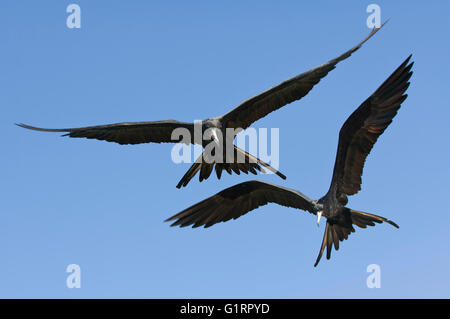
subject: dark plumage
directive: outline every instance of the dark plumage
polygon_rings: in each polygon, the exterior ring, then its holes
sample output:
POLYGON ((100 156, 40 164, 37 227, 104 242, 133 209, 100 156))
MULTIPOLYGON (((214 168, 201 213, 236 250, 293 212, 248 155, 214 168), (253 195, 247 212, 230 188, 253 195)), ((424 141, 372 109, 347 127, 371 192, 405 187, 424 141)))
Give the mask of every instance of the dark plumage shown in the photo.
MULTIPOLYGON (((378 31, 379 28, 373 30, 368 37, 351 49, 338 57, 328 62, 290 79, 243 102, 225 115, 202 121, 201 126, 202 133, 208 129, 212 129, 212 133, 216 132, 220 131, 225 140, 226 128, 243 129, 249 127, 252 123, 287 104, 300 99, 304 96, 341 61, 347 58, 374 34, 378 31)), ((186 128, 191 134, 190 143, 205 145, 213 141, 218 143, 216 138, 211 134, 211 140, 194 141, 194 124, 169 120, 167 121, 122 123, 78 128, 54 129, 48 129, 35 127, 24 124, 17 124, 22 127, 33 130, 51 132, 67 132, 65 136, 103 140, 120 144, 159 143, 180 142, 171 138, 174 128, 186 128)), ((231 175, 233 171, 237 174, 250 172, 254 174, 262 170, 261 166, 272 171, 282 178, 287 178, 268 164, 238 148, 234 145, 234 162, 230 163, 226 162, 218 163, 207 161, 204 156, 205 152, 195 162, 179 182, 177 187, 186 186, 193 177, 199 172, 199 180, 201 181, 209 177, 215 165, 216 176, 220 179, 223 169, 231 175), (245 158, 245 163, 239 163, 235 160, 241 155, 245 158)), ((228 143, 233 143, 234 136, 228 143)), ((227 150, 226 145, 222 149, 227 150)))
POLYGON ((323 215, 327 218, 327 222, 322 244, 315 265, 316 266, 320 260, 326 246, 328 260, 333 246, 338 250, 340 241, 347 239, 350 233, 354 232, 353 225, 363 228, 379 223, 386 222, 398 228, 397 224, 383 217, 353 210, 347 207, 347 196, 356 194, 360 189, 364 163, 373 146, 378 138, 392 121, 402 102, 407 98, 406 92, 412 72, 413 62, 409 63, 411 56, 406 59, 380 87, 350 115, 340 130, 337 152, 331 185, 326 195, 318 200, 312 200, 298 191, 259 181, 249 181, 230 187, 203 201, 190 207, 166 220, 175 222, 171 225, 190 226, 197 227, 201 226, 208 227, 220 222, 235 219, 260 206, 270 203, 274 203, 307 211, 318 216, 318 222, 323 215))

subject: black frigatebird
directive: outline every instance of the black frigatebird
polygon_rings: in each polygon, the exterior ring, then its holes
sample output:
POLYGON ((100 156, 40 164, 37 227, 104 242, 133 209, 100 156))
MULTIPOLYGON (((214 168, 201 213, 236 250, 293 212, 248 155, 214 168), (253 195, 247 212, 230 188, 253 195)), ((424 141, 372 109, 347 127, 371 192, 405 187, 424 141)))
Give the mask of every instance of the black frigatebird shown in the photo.
POLYGON ((194 139, 195 133, 195 124, 173 120, 146 122, 133 122, 75 128, 55 129, 40 128, 24 124, 17 124, 21 127, 37 131, 54 132, 67 132, 64 136, 102 140, 124 144, 155 143, 175 143, 179 142, 199 144, 204 147, 211 142, 217 144, 219 150, 225 151, 230 150, 234 154, 222 156, 222 162, 214 159, 207 159, 204 151, 196 160, 178 183, 176 187, 186 186, 193 177, 200 171, 199 178, 200 182, 209 177, 215 165, 216 176, 220 179, 223 169, 230 174, 243 172, 247 174, 250 172, 256 175, 258 171, 262 171, 260 165, 273 172, 285 180, 286 176, 268 164, 256 157, 237 147, 232 142, 241 129, 246 129, 254 122, 264 117, 271 112, 303 97, 341 61, 347 58, 383 26, 382 24, 379 28, 375 28, 364 40, 340 56, 304 73, 294 77, 243 102, 235 108, 224 115, 204 120, 199 123, 201 134, 200 139, 194 139), (186 141, 180 136, 173 136, 173 131, 178 128, 184 128, 189 133, 190 139, 186 141), (231 137, 227 136, 226 129, 233 129, 235 133, 231 137), (228 143, 230 147, 221 147, 228 143), (224 137, 221 140, 218 136, 224 137))

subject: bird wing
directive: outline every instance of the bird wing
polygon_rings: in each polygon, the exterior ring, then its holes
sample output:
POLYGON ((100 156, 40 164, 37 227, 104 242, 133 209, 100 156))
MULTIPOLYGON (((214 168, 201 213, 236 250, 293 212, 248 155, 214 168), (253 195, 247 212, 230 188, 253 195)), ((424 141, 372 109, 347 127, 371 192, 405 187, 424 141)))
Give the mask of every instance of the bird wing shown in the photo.
POLYGON ((24 124, 16 124, 22 127, 36 131, 55 132, 68 132, 62 136, 65 136, 103 140, 110 142, 115 142, 121 144, 136 144, 153 142, 158 143, 175 143, 181 140, 180 136, 174 136, 175 140, 171 139, 173 130, 177 128, 184 128, 188 130, 190 134, 190 142, 193 143, 194 137, 194 124, 190 123, 181 122, 173 120, 166 121, 142 122, 136 122, 120 123, 105 125, 93 126, 77 128, 55 129, 38 128, 24 124))
POLYGON ((329 61, 328 62, 283 82, 272 88, 265 91, 258 95, 246 100, 229 112, 221 117, 227 128, 240 128, 244 129, 248 127, 254 122, 264 117, 268 114, 286 105, 303 97, 324 77, 341 61, 347 58, 358 49, 385 24, 375 29, 364 40, 351 49, 336 58, 329 61))
POLYGON ((340 194, 352 195, 357 193, 361 188, 363 168, 365 160, 378 138, 384 131, 392 121, 402 103, 407 97, 406 91, 409 86, 409 80, 413 72, 411 70, 413 63, 408 64, 411 57, 410 55, 378 89, 351 114, 340 130, 338 147, 330 190, 335 188, 337 197, 340 194))
POLYGON ((271 203, 276 203, 280 205, 301 209, 315 214, 315 207, 313 201, 298 191, 255 180, 241 183, 226 189, 188 208, 166 220, 171 221, 176 220, 171 226, 179 225, 182 227, 192 225, 196 227, 202 226, 209 227, 219 222, 224 222, 231 219, 235 219, 258 207, 271 203))

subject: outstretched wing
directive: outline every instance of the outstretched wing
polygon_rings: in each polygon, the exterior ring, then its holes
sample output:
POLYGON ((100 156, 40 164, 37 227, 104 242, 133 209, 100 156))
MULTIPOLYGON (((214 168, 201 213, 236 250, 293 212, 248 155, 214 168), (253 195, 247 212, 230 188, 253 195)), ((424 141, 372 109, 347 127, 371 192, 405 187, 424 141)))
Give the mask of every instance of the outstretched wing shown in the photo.
POLYGON ((238 106, 226 114, 222 116, 222 120, 226 127, 233 128, 247 128, 254 122, 264 117, 268 114, 286 105, 303 97, 324 77, 341 61, 349 57, 354 52, 360 48, 362 44, 378 31, 382 26, 372 31, 367 38, 348 51, 336 58, 328 62, 290 79, 266 91, 243 102, 238 106))
POLYGON ((313 201, 298 191, 255 180, 238 184, 224 190, 188 208, 166 220, 167 221, 172 221, 176 220, 171 226, 179 225, 183 227, 191 225, 198 227, 204 225, 204 227, 209 227, 217 223, 235 219, 258 207, 271 203, 276 203, 284 206, 296 208, 315 213, 315 210, 313 201))
POLYGON ((357 193, 361 188, 363 168, 365 160, 378 138, 384 131, 392 121, 402 103, 407 97, 406 91, 409 86, 409 80, 413 72, 411 70, 413 63, 408 64, 411 57, 410 55, 379 88, 350 115, 340 130, 338 148, 331 185, 330 189, 336 190, 336 197, 340 194, 352 195, 357 193))
POLYGON ((173 120, 166 121, 120 123, 107 125, 92 126, 79 128, 53 129, 48 129, 35 127, 24 124, 16 124, 22 127, 32 130, 50 132, 68 132, 62 136, 65 136, 103 140, 110 142, 115 142, 121 144, 133 144, 148 143, 152 142, 157 143, 173 143, 180 142, 181 137, 176 135, 174 140, 170 139, 175 128, 184 128, 188 130, 190 134, 190 142, 193 143, 194 137, 194 124, 190 123, 180 122, 173 120))

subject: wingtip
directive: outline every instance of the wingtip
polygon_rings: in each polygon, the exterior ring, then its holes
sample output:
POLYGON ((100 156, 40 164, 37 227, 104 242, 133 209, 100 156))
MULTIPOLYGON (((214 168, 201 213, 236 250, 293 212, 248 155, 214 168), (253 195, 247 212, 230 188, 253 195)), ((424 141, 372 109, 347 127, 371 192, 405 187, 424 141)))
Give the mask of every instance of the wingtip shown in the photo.
MULTIPOLYGON (((173 215, 172 217, 170 217, 164 220, 164 222, 168 222, 172 220, 173 219, 173 215)), ((170 226, 172 226, 171 224, 170 226)))
POLYGON ((389 17, 388 19, 379 26, 377 28, 376 26, 373 28, 371 33, 368 38, 369 38, 374 34, 380 30, 390 19, 389 17))
MULTIPOLYGON (((404 64, 408 64, 412 57, 412 52, 406 59, 404 62, 404 64)), ((415 61, 410 62, 413 64, 414 62, 415 61)))
POLYGON ((355 52, 357 50, 367 41, 376 33, 390 20, 388 18, 385 22, 378 27, 374 27, 366 38, 354 47, 354 48, 347 52, 347 54, 349 53, 351 54, 355 52))
POLYGON ((400 228, 399 225, 394 222, 390 220, 387 220, 385 221, 398 229, 400 228))
POLYGON ((405 70, 406 68, 406 72, 410 73, 412 75, 413 73, 412 68, 414 65, 415 61, 411 61, 412 55, 411 53, 403 62, 398 69, 402 69, 405 70))
POLYGON ((389 22, 391 18, 390 17, 386 19, 385 22, 380 25, 381 26, 376 29, 378 29, 382 28, 385 24, 389 22))
POLYGON ((71 134, 69 133, 74 129, 67 128, 69 129, 53 129, 37 127, 29 125, 22 123, 14 123, 18 126, 27 129, 36 131, 47 132, 70 132, 67 134, 71 134))

